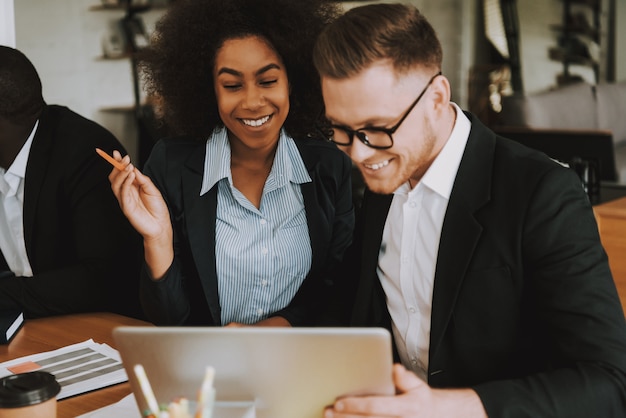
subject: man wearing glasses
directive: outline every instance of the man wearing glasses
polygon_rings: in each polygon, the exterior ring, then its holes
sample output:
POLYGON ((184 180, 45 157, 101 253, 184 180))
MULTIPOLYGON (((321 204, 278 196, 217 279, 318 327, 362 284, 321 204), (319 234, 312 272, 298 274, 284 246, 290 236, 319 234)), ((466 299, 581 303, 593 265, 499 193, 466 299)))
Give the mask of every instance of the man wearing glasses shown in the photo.
POLYGON ((384 416, 405 417, 626 417, 626 324, 590 204, 576 174, 539 153, 495 135, 476 118, 450 101, 450 83, 441 73, 442 50, 433 28, 413 6, 394 4, 373 4, 352 9, 325 30, 315 46, 314 61, 320 74, 326 109, 323 129, 360 170, 367 185, 348 268, 340 286, 347 324, 355 326, 381 326, 391 330, 399 364, 394 369, 397 396, 344 397, 326 410, 326 417, 384 416))

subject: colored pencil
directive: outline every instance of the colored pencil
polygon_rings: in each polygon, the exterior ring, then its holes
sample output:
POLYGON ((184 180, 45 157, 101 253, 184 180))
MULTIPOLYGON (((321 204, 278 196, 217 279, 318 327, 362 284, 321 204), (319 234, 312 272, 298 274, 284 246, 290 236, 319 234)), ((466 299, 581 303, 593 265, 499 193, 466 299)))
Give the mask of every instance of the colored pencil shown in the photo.
POLYGON ((107 161, 117 169, 121 171, 125 170, 125 166, 123 165, 108 154, 104 151, 98 148, 95 149, 98 154, 99 155, 107 161))
POLYGON ((134 369, 135 375, 138 381, 144 398, 148 406, 150 413, 154 415, 155 417, 159 417, 160 413, 159 406, 144 369, 141 364, 135 364, 134 369))

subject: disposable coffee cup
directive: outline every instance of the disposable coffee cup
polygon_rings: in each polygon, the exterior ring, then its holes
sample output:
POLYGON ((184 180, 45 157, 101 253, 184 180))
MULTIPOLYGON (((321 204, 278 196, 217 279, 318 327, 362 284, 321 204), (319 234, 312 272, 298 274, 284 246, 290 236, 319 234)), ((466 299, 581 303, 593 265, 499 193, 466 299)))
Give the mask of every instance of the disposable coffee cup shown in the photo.
POLYGON ((57 412, 56 396, 60 391, 60 386, 53 375, 49 373, 40 371, 35 371, 7 376, 0 379, 0 418, 56 418, 57 412))

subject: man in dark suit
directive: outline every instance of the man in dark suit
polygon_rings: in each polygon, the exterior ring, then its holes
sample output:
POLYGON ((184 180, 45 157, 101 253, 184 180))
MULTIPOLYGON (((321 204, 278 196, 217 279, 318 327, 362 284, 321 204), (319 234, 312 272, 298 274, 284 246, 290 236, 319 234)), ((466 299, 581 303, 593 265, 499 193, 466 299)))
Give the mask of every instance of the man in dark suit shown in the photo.
POLYGON ((86 311, 112 311, 139 316, 138 288, 140 240, 122 213, 112 192, 107 177, 111 167, 95 153, 96 146, 110 152, 122 145, 104 128, 64 107, 46 104, 43 99, 41 82, 35 68, 25 55, 13 48, 0 46, 0 248, 2 252, 0 259, 0 309, 21 309, 29 318, 86 311))
POLYGON ((433 28, 414 7, 400 4, 374 4, 352 9, 325 30, 318 40, 313 58, 321 76, 329 135, 360 169, 367 187, 360 213, 348 271, 339 286, 344 292, 339 300, 347 309, 347 322, 354 326, 383 326, 392 332, 397 358, 402 364, 393 368, 398 395, 389 397, 348 397, 339 400, 325 412, 327 417, 380 416, 411 417, 626 417, 626 324, 590 204, 575 173, 541 154, 494 134, 477 119, 450 101, 450 85, 441 72, 442 50, 433 28))

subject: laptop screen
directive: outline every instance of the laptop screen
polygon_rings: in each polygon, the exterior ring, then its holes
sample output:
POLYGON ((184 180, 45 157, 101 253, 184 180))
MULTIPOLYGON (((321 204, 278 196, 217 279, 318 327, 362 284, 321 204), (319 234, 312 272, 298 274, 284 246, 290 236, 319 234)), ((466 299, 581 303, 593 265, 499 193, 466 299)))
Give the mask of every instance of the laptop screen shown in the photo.
POLYGON ((254 402, 257 418, 318 418, 322 416, 324 407, 342 395, 393 394, 391 337, 387 330, 376 328, 284 328, 254 327, 232 328, 204 327, 119 327, 114 330, 114 337, 140 410, 147 408, 133 369, 136 364, 142 365, 159 403, 165 403, 182 396, 194 399, 203 379, 207 366, 215 368, 214 384, 217 401, 254 402))

